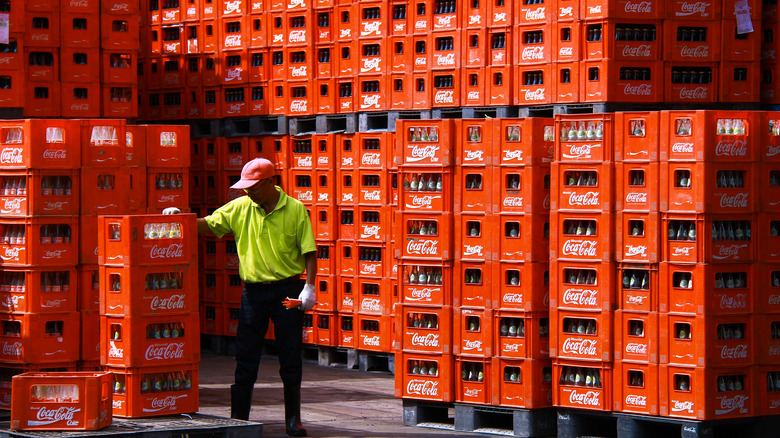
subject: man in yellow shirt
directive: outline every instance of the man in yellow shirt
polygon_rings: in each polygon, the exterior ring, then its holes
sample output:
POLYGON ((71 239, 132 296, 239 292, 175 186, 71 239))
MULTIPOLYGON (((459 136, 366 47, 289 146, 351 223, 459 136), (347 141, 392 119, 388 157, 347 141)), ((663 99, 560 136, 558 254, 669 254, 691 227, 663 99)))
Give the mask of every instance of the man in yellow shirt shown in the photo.
POLYGON ((220 238, 226 234, 233 233, 240 262, 239 275, 244 281, 244 289, 239 315, 235 349, 236 363, 235 384, 231 386, 231 417, 248 420, 253 386, 256 381, 263 343, 270 318, 273 322, 281 376, 284 388, 286 431, 289 436, 306 436, 307 431, 300 423, 300 391, 302 376, 302 348, 303 312, 312 308, 315 303, 314 283, 317 269, 316 246, 309 214, 301 202, 289 196, 279 187, 274 185, 276 173, 273 163, 265 159, 257 158, 246 163, 241 172, 241 179, 230 188, 245 190, 246 195, 224 205, 197 223, 199 234, 213 234, 220 238), (300 308, 287 309, 281 302, 288 297, 297 297, 302 303, 300 308), (307 274, 305 282, 300 277, 305 268, 307 274))

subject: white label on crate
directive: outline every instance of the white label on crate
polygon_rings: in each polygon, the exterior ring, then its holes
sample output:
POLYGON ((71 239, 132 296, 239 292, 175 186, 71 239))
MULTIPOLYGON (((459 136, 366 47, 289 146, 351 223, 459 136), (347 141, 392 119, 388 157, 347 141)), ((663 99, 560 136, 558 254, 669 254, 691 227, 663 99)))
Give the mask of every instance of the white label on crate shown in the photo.
POLYGON ((589 391, 582 393, 575 389, 570 391, 569 402, 572 404, 576 404, 586 406, 600 406, 600 400, 599 402, 600 393, 595 391, 589 391))
POLYGON ((363 199, 367 200, 368 201, 381 201, 381 191, 379 190, 375 190, 371 191, 367 190, 362 190, 363 199))
POLYGON ((573 55, 573 48, 571 47, 561 47, 559 50, 559 57, 572 57, 573 55))
POLYGON ((507 196, 508 197, 504 197, 502 204, 505 207, 511 207, 522 208, 524 199, 523 197, 519 197, 507 196))
POLYGON ((2 209, 1 208, 0 213, 5 214, 14 213, 18 212, 21 208, 21 204, 22 200, 21 198, 5 198, 2 209))
MULTIPOLYGON (((751 11, 747 0, 737 0, 734 5, 735 10, 734 13, 737 19, 737 34, 743 34, 753 32, 754 30, 752 23, 751 11)), ((728 13, 729 11, 725 11, 728 13)))
POLYGON ((747 244, 741 245, 735 245, 737 244, 729 246, 723 246, 719 248, 718 255, 712 255, 713 259, 717 259, 719 260, 726 259, 738 256, 740 249, 747 248, 747 244))
POLYGON ((372 226, 364 225, 363 230, 361 234, 361 238, 365 239, 370 238, 380 238, 379 233, 382 227, 374 225, 372 226))
POLYGON ((304 30, 298 30, 296 31, 291 31, 288 38, 288 42, 293 43, 306 43, 307 38, 306 31, 304 30))
POLYGON ((707 99, 708 95, 708 87, 698 87, 690 89, 686 87, 681 87, 679 94, 680 99, 689 99, 694 100, 707 99))
POLYGON ((625 257, 632 257, 636 256, 647 257, 646 251, 648 246, 642 245, 630 245, 626 244, 625 257))
POLYGON ((682 17, 696 14, 700 14, 703 18, 709 16, 709 13, 705 11, 712 5, 708 2, 699 2, 685 2, 680 6, 680 10, 676 12, 676 17, 682 17))
POLYGON ((626 353, 637 354, 643 354, 643 355, 647 354, 647 344, 637 343, 628 343, 625 349, 626 353))
POLYGON ((647 58, 652 55, 651 50, 651 45, 639 45, 634 47, 628 46, 624 46, 623 49, 622 55, 626 57, 640 57, 647 58))
POLYGON ((67 158, 67 151, 63 149, 58 149, 54 150, 45 150, 41 156, 45 159, 63 159, 67 158))
POLYGON ((382 311, 381 300, 376 298, 368 298, 361 301, 361 310, 365 311, 376 312, 382 311))
POLYGON ((647 203, 647 193, 643 192, 631 192, 626 194, 626 203, 641 203, 643 204, 647 203))
POLYGON ((709 46, 705 45, 700 45, 695 47, 687 46, 682 46, 680 53, 681 57, 700 58, 705 58, 709 56, 709 46))
POLYGON ((4 148, 0 154, 0 164, 23 164, 23 148, 4 148))
POLYGON ((542 6, 534 10, 530 9, 526 11, 525 17, 526 21, 530 21, 545 20, 546 18, 546 8, 542 6))
POLYGON ((499 13, 494 13, 493 20, 494 23, 505 22, 507 21, 507 15, 504 11, 499 13))
POLYGON ((730 297, 726 295, 722 296, 720 305, 721 309, 733 309, 731 310, 746 309, 747 307, 747 298, 745 294, 737 294, 737 295, 730 297))
POLYGON ((363 64, 361 68, 361 73, 372 72, 372 71, 377 72, 381 72, 381 58, 369 58, 363 60, 363 64))
POLYGON ((692 143, 674 143, 671 149, 672 153, 681 153, 692 154, 694 151, 694 144, 692 143))
POLYGON ((223 14, 237 13, 241 13, 241 1, 239 0, 233 0, 231 1, 225 1, 224 4, 225 9, 223 14))
POLYGON ((373 21, 364 23, 363 29, 360 36, 368 36, 373 34, 377 36, 381 36, 381 20, 376 20, 378 21, 373 21))
POLYGON ((154 296, 151 301, 150 306, 150 310, 154 311, 163 310, 183 310, 185 307, 185 297, 182 293, 165 298, 161 298, 158 296, 154 296))
POLYGON ((151 408, 143 408, 142 411, 149 413, 154 412, 158 412, 167 409, 172 410, 170 411, 176 410, 176 401, 181 398, 185 398, 189 395, 185 394, 184 395, 174 396, 168 396, 160 399, 156 398, 152 399, 150 404, 151 408))
POLYGON ((455 15, 440 15, 436 17, 437 19, 436 23, 433 25, 437 28, 449 27, 453 26, 452 22, 455 18, 455 15))
POLYGON ((454 103, 454 91, 450 90, 438 90, 434 98, 434 103, 454 103))
POLYGON ((741 395, 736 395, 733 397, 723 397, 721 400, 721 409, 716 409, 715 412, 716 415, 722 415, 727 414, 736 410, 739 410, 740 413, 746 413, 749 411, 744 407, 745 403, 750 397, 741 395))
POLYGON ((546 88, 539 88, 535 90, 524 90, 525 101, 541 101, 545 100, 545 96, 546 88))
POLYGON ((644 84, 636 85, 626 84, 624 88, 624 95, 644 96, 648 96, 652 95, 652 84, 644 84))
POLYGON ((464 249, 463 256, 471 256, 473 255, 484 256, 483 251, 483 246, 481 245, 464 245, 464 249))
POLYGON ((625 403, 628 405, 635 406, 640 406, 644 407, 647 406, 647 398, 646 396, 634 395, 627 395, 625 399, 625 403))
POLYGON ((241 36, 239 35, 230 35, 225 38, 224 42, 224 46, 226 47, 233 48, 240 48, 242 45, 241 40, 241 36))
POLYGON ((434 199, 440 200, 443 197, 440 195, 435 196, 429 195, 422 195, 424 196, 416 195, 412 196, 411 204, 407 203, 407 207, 413 209, 429 209, 432 207, 432 203, 434 199))
POLYGON ((110 344, 108 356, 110 358, 124 358, 124 356, 123 349, 116 347, 114 341, 110 341, 110 344))
POLYGON ((425 240, 423 241, 410 241, 407 245, 407 254, 426 255, 438 255, 438 241, 434 240, 425 240))
POLYGON ((544 56, 544 47, 524 47, 521 57, 522 60, 543 60, 544 56))
POLYGON ((184 351, 184 342, 180 343, 158 344, 153 344, 148 347, 145 353, 145 360, 163 360, 182 359, 184 351))
POLYGON ((478 340, 473 340, 475 341, 466 341, 465 346, 464 344, 463 350, 464 352, 469 351, 474 351, 481 352, 482 350, 482 341, 478 340))
POLYGON ((362 95, 362 101, 361 108, 365 109, 368 108, 377 108, 377 109, 381 106, 379 105, 381 96, 380 94, 374 94, 370 95, 362 95))
POLYGON ((595 148, 600 148, 600 144, 584 144, 580 145, 573 144, 569 145, 565 145, 569 147, 568 153, 564 152, 563 154, 563 158, 572 159, 585 159, 592 158, 592 150, 595 148))
POLYGON ((438 291, 438 288, 416 288, 412 287, 410 290, 410 298, 408 298, 408 301, 431 301, 433 291, 438 291))
POLYGON ((570 7, 564 7, 560 8, 559 13, 559 18, 568 17, 573 17, 573 7, 569 6, 570 7))
POLYGON ((592 307, 597 306, 598 292, 595 290, 586 290, 574 288, 570 288, 565 291, 562 300, 563 304, 583 306, 588 306, 592 307))
POLYGON ((689 401, 685 401, 673 400, 673 405, 671 409, 672 412, 683 412, 694 413, 694 403, 689 401))
MULTIPOLYGON (((382 155, 379 153, 365 153, 361 158, 361 164, 369 166, 381 166, 381 161, 382 155)), ((351 160, 350 163, 351 166, 351 160)))
POLYGON ((290 71, 292 77, 295 78, 306 78, 308 75, 307 70, 307 66, 301 66, 299 67, 292 67, 290 71))
POLYGON ((413 379, 408 382, 406 390, 408 394, 412 395, 416 395, 434 397, 438 396, 438 382, 425 380, 417 380, 413 379))
MULTIPOLYGON (((288 9, 296 8, 297 7, 302 8, 306 8, 307 6, 305 0, 291 0, 288 4, 288 9)), ((259 6, 256 8, 258 9, 261 7, 259 6)))
POLYGON ((717 156, 724 156, 745 157, 748 153, 747 149, 747 145, 745 141, 741 140, 730 141, 726 140, 720 140, 716 147, 715 151, 717 156))
POLYGON ((598 341, 578 338, 567 338, 562 345, 561 352, 581 356, 597 356, 597 342, 598 341))
POLYGON ((303 167, 308 168, 312 167, 312 163, 313 163, 311 155, 306 155, 308 156, 296 156, 296 166, 299 167, 303 167))
POLYGON ((378 347, 380 346, 380 336, 376 335, 373 336, 363 335, 362 336, 363 345, 378 347))
POLYGON ((73 419, 75 413, 81 412, 81 408, 67 407, 64 406, 52 409, 48 409, 44 406, 39 409, 36 415, 36 420, 27 420, 27 426, 43 426, 64 421, 70 427, 79 425, 78 421, 73 419))
MULTIPOLYGON (((581 194, 574 192, 569 193, 569 205, 583 206, 597 206, 600 204, 599 199, 599 192, 592 191, 581 194)), ((564 192, 565 197, 566 192, 564 192)))
POLYGON ((635 3, 628 1, 625 5, 624 10, 628 13, 652 13, 652 6, 653 6, 652 2, 646 1, 635 3))
POLYGON ((425 335, 421 335, 417 333, 413 333, 412 337, 411 342, 413 346, 438 348, 440 346, 439 341, 439 334, 430 333, 425 335))
POLYGON ((727 346, 723 346, 721 352, 721 359, 747 359, 748 346, 744 344, 731 347, 727 346))
POLYGON ((562 247, 562 254, 568 256, 597 257, 597 241, 593 240, 585 240, 573 239, 565 241, 562 247))
POLYGON ((21 342, 17 342, 9 344, 8 342, 3 342, 2 354, 6 356, 21 356, 23 351, 23 346, 21 342))

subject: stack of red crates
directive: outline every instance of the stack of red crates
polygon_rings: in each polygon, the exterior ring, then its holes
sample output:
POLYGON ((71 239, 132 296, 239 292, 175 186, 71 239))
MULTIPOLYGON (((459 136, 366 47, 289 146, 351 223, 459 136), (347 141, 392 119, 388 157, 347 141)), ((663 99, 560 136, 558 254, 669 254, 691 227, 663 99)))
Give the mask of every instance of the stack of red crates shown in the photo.
POLYGON ((198 411, 198 362, 200 357, 196 286, 197 282, 196 258, 197 242, 196 218, 194 214, 173 215, 100 216, 98 226, 100 274, 100 363, 113 373, 113 415, 121 417, 145 417, 198 411))
POLYGON ((614 116, 610 114, 566 115, 556 117, 555 161, 552 165, 550 263, 551 278, 550 319, 550 356, 554 358, 554 401, 557 406, 592 409, 608 411, 612 409, 611 394, 613 363, 612 351, 613 309, 615 304, 613 247, 614 217, 614 116))
POLYGON ((779 41, 774 40, 774 33, 778 32, 778 26, 780 23, 780 18, 777 5, 767 3, 762 5, 762 21, 763 37, 761 41, 761 55, 760 59, 761 65, 760 100, 762 104, 778 104, 780 101, 780 89, 778 89, 778 83, 774 79, 777 68, 778 55, 780 56, 777 45, 779 41))
POLYGON ((78 216, 79 208, 80 125, 80 121, 55 121, 21 120, 0 123, 0 180, 1 194, 0 247, 2 272, 0 276, 0 301, 3 349, 1 355, 0 408, 11 409, 11 376, 27 371, 55 370, 75 371, 80 357, 80 324, 77 270, 79 238, 78 216))
MULTIPOLYGON (((138 87, 137 83, 138 51, 140 44, 138 15, 140 11, 138 2, 130 2, 118 0, 101 1, 101 13, 87 16, 88 20, 100 23, 100 85, 101 89, 97 95, 101 96, 100 107, 102 117, 135 118, 138 113, 138 87)), ((85 33, 94 37, 95 33, 89 33, 91 28, 87 27, 85 33)), ((71 22, 63 19, 63 28, 71 22)), ((63 44, 66 35, 63 31, 63 44)), ((63 117, 69 117, 64 112, 63 117)), ((63 98, 68 97, 63 93, 63 98)))

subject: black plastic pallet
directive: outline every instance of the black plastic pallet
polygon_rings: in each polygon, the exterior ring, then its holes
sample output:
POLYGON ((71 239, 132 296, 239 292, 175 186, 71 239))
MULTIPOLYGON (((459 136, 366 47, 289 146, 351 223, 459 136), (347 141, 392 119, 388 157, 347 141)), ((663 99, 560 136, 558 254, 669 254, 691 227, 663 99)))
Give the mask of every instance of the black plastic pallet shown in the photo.
POLYGON ((453 403, 438 402, 409 399, 402 399, 403 411, 403 425, 408 426, 423 427, 455 431, 454 407, 453 403))
POLYGON ((459 404, 455 404, 455 431, 461 431, 522 437, 543 437, 556 436, 556 412, 555 408, 541 409, 525 409, 459 404))
POLYGON ((107 436, 111 437, 132 438, 251 438, 262 436, 263 424, 199 414, 183 414, 176 416, 169 416, 139 419, 130 419, 114 418, 111 426, 97 431, 75 431, 71 432, 57 431, 16 431, 10 430, 10 421, 0 422, 0 438, 66 438, 107 436))

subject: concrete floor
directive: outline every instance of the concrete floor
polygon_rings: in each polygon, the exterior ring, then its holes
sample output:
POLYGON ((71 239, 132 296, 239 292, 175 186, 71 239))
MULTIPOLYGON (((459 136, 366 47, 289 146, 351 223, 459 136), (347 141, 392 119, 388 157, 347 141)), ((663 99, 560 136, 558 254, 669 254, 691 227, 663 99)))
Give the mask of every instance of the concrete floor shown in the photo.
MULTIPOLYGON (((394 377, 387 372, 363 372, 342 367, 324 367, 312 362, 305 362, 302 389, 302 413, 303 423, 312 437, 385 437, 412 436, 420 438, 449 436, 485 438, 490 435, 465 433, 416 427, 403 426, 402 400, 394 397, 394 377)), ((254 393, 250 420, 263 423, 263 437, 285 437, 282 385, 278 375, 278 363, 275 356, 263 357, 254 393)), ((228 417, 230 413, 230 402, 229 387, 232 382, 235 363, 233 357, 203 354, 200 364, 200 413, 228 417)))

